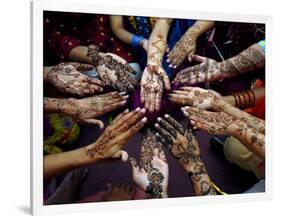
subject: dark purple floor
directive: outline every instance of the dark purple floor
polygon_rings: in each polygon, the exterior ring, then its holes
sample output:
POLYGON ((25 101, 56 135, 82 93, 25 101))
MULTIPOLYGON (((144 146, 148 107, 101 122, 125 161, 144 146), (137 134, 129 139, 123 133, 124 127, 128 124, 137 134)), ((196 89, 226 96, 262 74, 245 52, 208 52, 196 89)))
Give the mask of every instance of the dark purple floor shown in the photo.
MULTIPOLYGON (((212 181, 222 190, 230 194, 241 193, 251 187, 256 181, 254 177, 251 173, 245 172, 237 167, 227 162, 223 157, 216 155, 210 147, 209 141, 211 136, 201 131, 196 132, 200 145, 202 158, 205 163, 208 172, 212 181)), ((132 183, 131 168, 129 162, 125 163, 118 160, 116 161, 89 166, 89 172, 88 176, 82 184, 79 196, 79 199, 85 198, 105 189, 108 182, 115 183, 132 183)), ((169 178, 168 193, 170 197, 174 197, 193 196, 194 194, 191 183, 187 174, 172 156, 169 151, 165 151, 169 166, 169 178)), ((97 126, 81 126, 81 132, 78 140, 73 148, 75 148, 86 145, 95 141, 101 132, 97 126)), ((135 157, 138 161, 140 152, 140 144, 141 138, 144 132, 142 131, 135 135, 128 143, 125 148, 128 151, 129 155, 135 157)), ((181 120, 181 122, 187 125, 187 120, 181 120)), ((109 117, 104 117, 105 122, 109 117)))

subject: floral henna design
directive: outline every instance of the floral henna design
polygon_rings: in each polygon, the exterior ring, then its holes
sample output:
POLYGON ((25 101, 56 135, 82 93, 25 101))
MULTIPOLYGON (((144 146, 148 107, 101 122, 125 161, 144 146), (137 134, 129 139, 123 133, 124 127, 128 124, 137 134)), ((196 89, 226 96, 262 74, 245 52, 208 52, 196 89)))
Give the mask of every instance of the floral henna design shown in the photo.
POLYGON ((78 70, 88 70, 92 68, 92 66, 87 64, 77 63, 60 63, 59 65, 53 66, 47 74, 46 77, 47 81, 53 85, 60 91, 66 93, 74 94, 76 95, 83 96, 87 94, 91 94, 97 91, 101 91, 104 89, 102 88, 104 84, 100 81, 96 79, 88 77, 80 73, 78 70))
POLYGON ((145 191, 149 196, 149 198, 162 198, 163 188, 163 183, 164 177, 162 173, 156 168, 152 168, 148 171, 148 175, 147 177, 149 182, 148 186, 147 186, 145 191))
POLYGON ((111 85, 121 91, 133 91, 135 86, 137 85, 137 81, 130 75, 133 71, 133 70, 128 64, 124 62, 119 59, 120 57, 113 54, 105 54, 99 61, 97 67, 100 68, 105 71, 103 79, 109 79, 110 85, 111 85))
POLYGON ((91 45, 87 47, 87 57, 91 57, 89 58, 91 59, 93 64, 96 65, 98 65, 99 60, 100 62, 101 56, 99 54, 99 47, 95 45, 91 45))

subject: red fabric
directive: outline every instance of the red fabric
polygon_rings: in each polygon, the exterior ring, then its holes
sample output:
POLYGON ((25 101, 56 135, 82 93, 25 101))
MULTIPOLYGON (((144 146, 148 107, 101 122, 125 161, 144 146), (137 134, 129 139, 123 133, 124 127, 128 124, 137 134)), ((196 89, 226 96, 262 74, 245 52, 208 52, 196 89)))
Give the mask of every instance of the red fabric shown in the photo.
POLYGON ((103 15, 82 14, 78 13, 54 12, 49 11, 44 13, 44 49, 48 50, 46 58, 51 57, 55 57, 56 61, 60 62, 61 61, 67 60, 70 50, 79 45, 86 45, 94 44, 99 46, 102 52, 109 52, 114 53, 125 59, 128 63, 134 61, 131 50, 130 46, 123 43, 116 38, 115 38, 111 29, 109 20, 109 16, 103 15))

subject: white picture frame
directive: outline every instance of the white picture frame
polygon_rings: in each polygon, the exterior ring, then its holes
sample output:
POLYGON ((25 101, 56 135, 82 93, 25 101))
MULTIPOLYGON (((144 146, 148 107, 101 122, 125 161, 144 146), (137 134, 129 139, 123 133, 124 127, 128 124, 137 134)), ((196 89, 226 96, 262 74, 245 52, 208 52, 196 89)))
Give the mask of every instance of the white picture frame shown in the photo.
POLYGON ((270 16, 251 15, 205 12, 199 12, 183 10, 178 10, 143 8, 123 7, 115 5, 111 7, 105 7, 101 4, 88 3, 83 3, 74 0, 70 1, 60 1, 36 0, 31 3, 31 22, 32 26, 31 51, 31 64, 32 68, 31 77, 31 99, 32 97, 31 112, 32 116, 31 123, 31 162, 32 166, 31 173, 31 207, 33 215, 69 213, 84 213, 99 211, 134 209, 140 209, 153 207, 197 205, 202 205, 207 203, 214 204, 218 202, 222 203, 229 202, 245 202, 261 200, 270 200, 272 197, 272 157, 268 157, 272 154, 271 128, 267 126, 272 124, 272 101, 270 89, 267 88, 266 95, 266 159, 266 189, 265 193, 246 194, 241 194, 225 196, 173 198, 165 199, 143 200, 116 202, 112 202, 108 203, 104 202, 96 203, 45 206, 43 204, 43 147, 42 143, 43 139, 43 73, 39 73, 43 70, 43 10, 56 11, 79 12, 98 14, 138 15, 160 17, 185 18, 207 20, 232 21, 241 22, 266 23, 266 86, 270 86, 272 74, 271 50, 272 40, 272 20, 270 16))

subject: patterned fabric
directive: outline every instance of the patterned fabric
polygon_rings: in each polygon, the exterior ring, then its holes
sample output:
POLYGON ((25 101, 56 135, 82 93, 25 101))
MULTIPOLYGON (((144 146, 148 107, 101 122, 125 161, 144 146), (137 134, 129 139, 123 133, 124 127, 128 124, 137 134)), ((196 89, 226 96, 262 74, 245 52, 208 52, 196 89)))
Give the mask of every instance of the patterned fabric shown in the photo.
POLYGON ((61 146, 60 148, 56 145, 61 145, 60 146, 72 144, 78 137, 80 132, 79 126, 75 123, 71 117, 59 114, 46 114, 48 115, 44 115, 44 141, 43 148, 45 153, 48 154, 52 154, 62 152, 61 146))
POLYGON ((79 13, 55 12, 48 11, 44 13, 44 65, 52 65, 68 59, 69 52, 75 47, 79 45, 83 45, 86 46, 92 44, 97 44, 102 52, 111 52, 120 56, 130 63, 134 60, 131 48, 114 37, 110 27, 109 16, 103 15, 81 14, 79 13))

